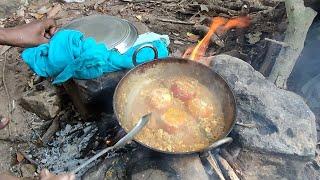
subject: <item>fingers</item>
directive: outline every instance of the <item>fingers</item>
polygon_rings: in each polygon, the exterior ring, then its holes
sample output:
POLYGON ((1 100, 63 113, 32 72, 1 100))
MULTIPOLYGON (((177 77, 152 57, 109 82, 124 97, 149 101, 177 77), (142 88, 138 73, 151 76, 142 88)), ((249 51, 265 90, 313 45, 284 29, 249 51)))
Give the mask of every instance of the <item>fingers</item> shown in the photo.
POLYGON ((45 28, 45 29, 49 29, 56 26, 56 23, 54 19, 45 19, 47 20, 43 20, 43 22, 42 22, 45 28))
POLYGON ((58 31, 58 28, 57 27, 53 27, 49 29, 49 33, 51 37, 52 36, 58 31))
POLYGON ((39 37, 39 38, 36 44, 43 44, 48 43, 51 37, 52 36, 47 35, 49 34, 47 33, 43 36, 39 37), (45 37, 48 36, 49 36, 49 38, 45 37))
POLYGON ((45 30, 46 33, 45 36, 48 40, 49 39, 55 34, 58 29, 56 26, 56 24, 55 20, 51 19, 47 19, 43 21, 43 23, 45 30))
POLYGON ((75 180, 75 175, 71 174, 72 175, 68 174, 67 173, 66 178, 65 180, 75 180))
POLYGON ((40 179, 43 180, 75 180, 76 178, 74 174, 67 174, 57 175, 57 176, 50 173, 47 169, 43 169, 40 174, 40 179))
POLYGON ((43 180, 48 179, 52 176, 50 172, 46 169, 43 169, 40 173, 40 179, 43 180))
POLYGON ((46 39, 50 39, 51 37, 50 33, 45 33, 44 36, 46 39))

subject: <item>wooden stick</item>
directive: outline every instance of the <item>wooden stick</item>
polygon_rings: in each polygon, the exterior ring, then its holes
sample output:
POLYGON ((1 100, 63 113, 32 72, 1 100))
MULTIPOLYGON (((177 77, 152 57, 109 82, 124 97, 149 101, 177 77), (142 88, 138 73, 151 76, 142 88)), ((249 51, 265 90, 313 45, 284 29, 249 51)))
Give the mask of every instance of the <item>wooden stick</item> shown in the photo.
POLYGON ((23 156, 23 157, 29 161, 31 163, 37 166, 40 166, 39 163, 29 157, 25 152, 19 151, 23 156))
MULTIPOLYGON (((8 88, 6 84, 6 80, 4 79, 6 79, 5 75, 7 59, 7 53, 4 54, 4 59, 2 71, 2 83, 4 87, 6 94, 8 102, 8 116, 11 122, 12 120, 12 113, 13 113, 12 111, 11 96, 8 90, 8 88)), ((9 122, 8 127, 9 137, 10 137, 12 133, 11 132, 11 126, 9 122)))
MULTIPOLYGON (((209 27, 208 27, 204 25, 195 25, 194 27, 193 25, 192 32, 201 36, 205 36, 208 32, 209 31, 209 27)), ((224 47, 225 46, 223 41, 220 39, 218 35, 214 34, 213 35, 210 39, 211 42, 221 47, 224 47)))
MULTIPOLYGON (((231 15, 238 15, 239 13, 239 11, 231 10, 233 9, 224 8, 224 7, 212 4, 211 3, 208 7, 208 9, 218 12, 220 12, 231 15)), ((189 4, 189 6, 194 7, 200 7, 200 5, 196 4, 189 4)))
POLYGON ((284 47, 289 47, 289 44, 285 43, 286 42, 281 42, 273 39, 265 38, 266 41, 269 41, 280 45, 284 47))
POLYGON ((217 162, 217 161, 214 156, 211 152, 208 152, 208 155, 207 159, 213 169, 218 177, 219 177, 220 180, 225 180, 225 179, 217 162))
POLYGON ((30 142, 28 140, 20 138, 21 137, 10 137, 4 138, 0 137, 0 141, 2 141, 14 143, 25 143, 30 142))
POLYGON ((222 157, 226 160, 236 173, 238 176, 239 177, 242 179, 243 178, 243 174, 239 166, 234 160, 232 156, 224 149, 222 148, 220 152, 222 157))
POLYGON ((51 137, 59 130, 59 115, 56 115, 58 116, 54 118, 51 125, 50 126, 46 132, 42 137, 42 141, 43 145, 45 145, 46 146, 48 142, 49 142, 51 137))
POLYGON ((193 25, 196 23, 194 22, 188 22, 176 20, 167 19, 157 18, 157 20, 164 22, 168 22, 178 24, 189 25, 193 25))
POLYGON ((230 179, 231 180, 240 180, 239 178, 233 169, 227 161, 218 154, 215 155, 217 160, 220 164, 222 167, 221 169, 225 172, 225 176, 226 174, 230 179))
POLYGON ((253 124, 246 124, 238 122, 236 122, 236 125, 245 127, 250 128, 252 128, 256 126, 253 124))

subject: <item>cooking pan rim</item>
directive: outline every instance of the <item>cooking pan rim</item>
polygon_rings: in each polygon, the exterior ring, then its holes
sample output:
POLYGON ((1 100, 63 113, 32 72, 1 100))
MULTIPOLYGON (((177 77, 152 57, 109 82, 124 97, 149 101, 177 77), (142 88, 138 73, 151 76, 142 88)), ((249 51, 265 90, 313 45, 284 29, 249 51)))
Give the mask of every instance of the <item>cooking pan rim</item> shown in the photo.
POLYGON ((189 59, 176 57, 166 57, 168 58, 160 59, 155 59, 151 61, 140 64, 131 69, 126 73, 124 77, 123 76, 115 88, 115 92, 113 96, 113 110, 119 124, 123 130, 127 133, 128 133, 122 126, 120 121, 119 114, 117 111, 116 106, 117 103, 115 99, 118 95, 118 90, 122 85, 129 75, 140 69, 142 67, 147 65, 148 64, 153 64, 155 65, 161 63, 169 63, 186 61, 188 63, 195 64, 199 66, 201 66, 211 71, 216 74, 219 78, 221 78, 226 85, 228 90, 231 94, 233 101, 234 106, 233 121, 230 127, 226 132, 224 136, 213 142, 208 146, 202 149, 194 151, 182 152, 173 152, 160 150, 149 146, 144 143, 138 141, 133 138, 133 140, 144 147, 154 151, 166 154, 175 155, 185 155, 204 152, 205 151, 209 149, 206 149, 212 145, 212 144, 225 138, 230 134, 234 127, 236 123, 237 117, 237 111, 238 109, 235 95, 231 87, 227 81, 217 72, 209 67, 203 64, 189 59))

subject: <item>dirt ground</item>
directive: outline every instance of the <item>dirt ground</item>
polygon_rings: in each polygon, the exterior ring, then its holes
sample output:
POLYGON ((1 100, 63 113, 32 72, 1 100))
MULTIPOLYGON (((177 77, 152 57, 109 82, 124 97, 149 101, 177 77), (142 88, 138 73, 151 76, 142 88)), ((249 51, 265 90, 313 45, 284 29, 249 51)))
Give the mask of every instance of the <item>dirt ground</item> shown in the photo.
MULTIPOLYGON (((95 14, 106 14, 121 17, 132 21, 136 21, 144 23, 153 31, 157 33, 169 35, 171 40, 170 50, 173 55, 177 56, 181 56, 184 51, 199 40, 202 36, 196 36, 191 34, 194 23, 208 25, 212 16, 221 16, 229 18, 243 14, 249 14, 252 18, 252 22, 250 27, 246 29, 234 30, 220 37, 224 43, 224 47, 216 44, 211 44, 210 49, 207 55, 218 54, 223 52, 232 54, 252 64, 256 69, 260 68, 261 64, 264 60, 268 48, 269 42, 263 40, 265 37, 281 39, 286 27, 286 23, 284 7, 283 3, 268 4, 261 6, 257 6, 253 3, 253 8, 245 4, 236 5, 235 7, 227 7, 230 3, 226 0, 225 7, 234 11, 211 8, 207 2, 202 0, 195 1, 175 0, 147 1, 115 0, 88 0, 84 3, 73 3, 67 4, 60 1, 37 0, 26 3, 28 1, 18 1, 0 0, 0 25, 4 27, 11 27, 38 19, 42 18, 47 14, 51 12, 60 26, 75 18, 95 14), (161 22, 165 19, 188 22, 188 24, 161 22), (57 13, 50 11, 50 7, 56 8, 57 13)), ((7 115, 9 112, 8 105, 13 103, 12 121, 9 127, 0 131, 0 172, 20 171, 11 167, 18 164, 17 152, 22 151, 32 144, 37 142, 38 137, 45 133, 42 130, 46 122, 32 114, 23 110, 19 105, 19 100, 22 94, 26 92, 32 85, 33 74, 21 59, 20 56, 22 49, 18 48, 11 48, 5 52, 1 52, 6 48, 0 47, 0 78, 4 80, 7 90, 2 82, 0 82, 0 114, 7 115)))

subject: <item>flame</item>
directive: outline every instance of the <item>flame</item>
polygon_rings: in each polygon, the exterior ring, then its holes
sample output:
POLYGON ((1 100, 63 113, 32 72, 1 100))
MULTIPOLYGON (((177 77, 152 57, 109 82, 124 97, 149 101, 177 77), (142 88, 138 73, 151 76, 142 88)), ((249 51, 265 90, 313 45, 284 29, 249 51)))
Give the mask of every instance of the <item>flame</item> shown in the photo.
POLYGON ((212 23, 208 32, 205 37, 201 40, 193 50, 190 57, 191 60, 195 60, 199 58, 200 57, 204 56, 205 53, 208 47, 210 40, 211 36, 216 32, 217 28, 225 24, 228 21, 224 18, 220 17, 215 17, 214 19, 213 17, 212 23))
POLYGON ((250 24, 250 18, 247 16, 243 16, 245 17, 240 17, 232 19, 229 20, 223 27, 224 32, 225 32, 231 29, 236 28, 245 28, 249 26, 250 24))
POLYGON ((199 60, 202 56, 203 58, 207 49, 211 38, 214 33, 219 32, 219 34, 222 34, 233 28, 244 28, 250 25, 250 21, 249 17, 245 16, 247 17, 240 17, 228 20, 228 19, 221 17, 217 17, 213 18, 212 23, 208 32, 202 40, 193 48, 188 48, 186 52, 184 53, 184 57, 188 55, 189 52, 190 54, 191 49, 193 49, 190 57, 191 60, 199 60))
POLYGON ((189 47, 184 53, 182 57, 182 58, 186 58, 190 57, 191 54, 195 47, 191 46, 193 47, 189 47))

